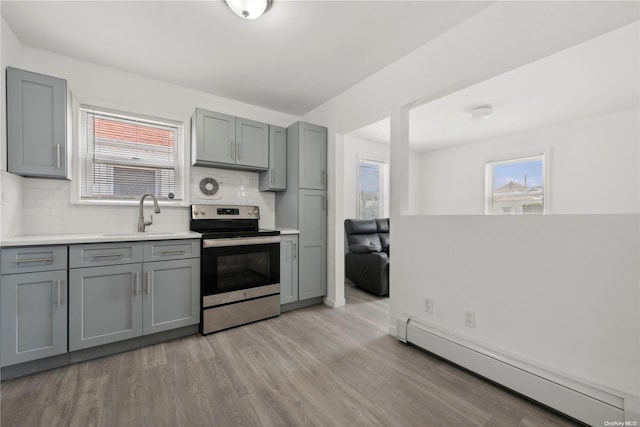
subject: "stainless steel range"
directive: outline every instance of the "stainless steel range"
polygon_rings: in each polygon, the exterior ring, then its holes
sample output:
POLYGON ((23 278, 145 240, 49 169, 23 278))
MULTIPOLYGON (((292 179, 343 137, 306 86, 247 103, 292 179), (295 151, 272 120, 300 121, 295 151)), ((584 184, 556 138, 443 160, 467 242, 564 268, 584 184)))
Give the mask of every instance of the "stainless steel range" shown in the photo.
POLYGON ((191 206, 190 230, 203 233, 201 267, 201 292, 202 298, 200 332, 206 334, 275 316, 280 315, 280 231, 258 229, 260 215, 258 206, 218 205, 208 205, 198 204, 191 206))

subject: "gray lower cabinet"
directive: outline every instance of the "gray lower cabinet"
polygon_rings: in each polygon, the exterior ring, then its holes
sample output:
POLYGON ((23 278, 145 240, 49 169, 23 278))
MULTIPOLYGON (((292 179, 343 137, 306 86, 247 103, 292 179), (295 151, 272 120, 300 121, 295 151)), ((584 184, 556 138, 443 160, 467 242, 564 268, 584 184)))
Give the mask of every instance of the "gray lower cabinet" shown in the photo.
POLYGON ((61 354, 67 353, 67 274, 66 270, 4 275, 1 280, 0 287, 0 366, 6 366, 61 354))
POLYGON ((6 366, 61 354, 67 353, 67 246, 4 247, 0 252, 0 262, 2 275, 0 279, 0 366, 6 366))
POLYGON ((135 337, 142 336, 142 271, 141 264, 125 264, 72 269, 69 272, 70 293, 69 308, 69 350, 73 351, 135 337))
POLYGON ((280 266, 280 290, 281 304, 285 304, 295 302, 299 300, 298 287, 298 235, 281 235, 281 241, 280 245, 281 249, 280 266))
POLYGON ((168 241, 133 242, 101 244, 72 245, 70 249, 71 268, 69 272, 70 290, 69 323, 69 350, 73 351, 199 323, 200 271, 200 251, 199 240, 172 240, 168 241), (101 262, 109 265, 73 268, 74 265, 93 265, 101 262), (130 260, 124 263, 112 265, 115 259, 130 260))
POLYGON ((60 178, 65 179, 69 176, 66 127, 67 123, 67 86, 65 80, 23 70, 8 67, 6 72, 7 138, 7 162, 8 172, 31 177, 60 178))
POLYGON ((145 288, 143 299, 143 334, 149 334, 199 323, 200 310, 200 259, 186 259, 181 260, 149 262, 144 264, 145 288))
POLYGON ((299 267, 300 271, 299 288, 299 299, 302 300, 326 295, 327 283, 327 202, 325 190, 299 190, 298 206, 300 236, 299 237, 299 267))
POLYGON ((260 173, 259 180, 259 187, 260 191, 284 191, 287 187, 287 133, 286 129, 279 127, 269 125, 269 170, 260 173))

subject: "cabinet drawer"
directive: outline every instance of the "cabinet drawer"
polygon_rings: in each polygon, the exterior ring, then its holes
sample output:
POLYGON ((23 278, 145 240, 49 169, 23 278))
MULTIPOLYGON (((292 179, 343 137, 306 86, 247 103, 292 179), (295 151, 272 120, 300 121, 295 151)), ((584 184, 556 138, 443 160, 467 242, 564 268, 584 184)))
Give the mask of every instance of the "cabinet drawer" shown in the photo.
POLYGON ((8 274, 58 270, 67 270, 67 246, 36 246, 34 247, 28 247, 4 248, 0 251, 1 265, 1 273, 4 275, 8 274))
POLYGON ((177 240, 155 241, 148 241, 144 243, 144 262, 175 259, 196 258, 200 257, 201 240, 197 239, 190 240, 177 240))
POLYGON ((135 263, 142 262, 143 246, 143 242, 120 242, 116 243, 71 245, 69 251, 69 268, 87 267, 135 263))

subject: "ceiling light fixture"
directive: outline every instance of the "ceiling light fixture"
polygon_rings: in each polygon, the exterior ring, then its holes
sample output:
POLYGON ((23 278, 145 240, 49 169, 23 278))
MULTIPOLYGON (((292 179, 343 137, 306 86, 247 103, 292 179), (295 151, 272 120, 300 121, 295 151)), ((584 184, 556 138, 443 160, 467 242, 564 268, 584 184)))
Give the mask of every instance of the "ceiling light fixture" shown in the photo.
POLYGON ((271 6, 273 0, 225 0, 230 9, 237 15, 245 19, 256 19, 266 12, 271 6))
POLYGON ((468 117, 472 120, 479 120, 488 119, 492 114, 493 110, 491 105, 481 105, 470 109, 467 113, 468 117))

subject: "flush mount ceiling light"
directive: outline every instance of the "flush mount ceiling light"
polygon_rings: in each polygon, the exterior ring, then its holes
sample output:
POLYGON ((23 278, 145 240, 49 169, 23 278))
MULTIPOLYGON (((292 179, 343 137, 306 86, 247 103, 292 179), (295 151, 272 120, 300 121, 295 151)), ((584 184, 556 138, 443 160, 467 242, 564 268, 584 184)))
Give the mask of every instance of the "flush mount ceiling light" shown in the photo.
POLYGON ((491 105, 483 105, 468 109, 467 116, 472 120, 481 120, 489 118, 492 114, 493 110, 491 105))
POLYGON ((245 19, 256 19, 267 11, 270 7, 272 3, 272 0, 225 0, 230 9, 237 15, 245 19))

